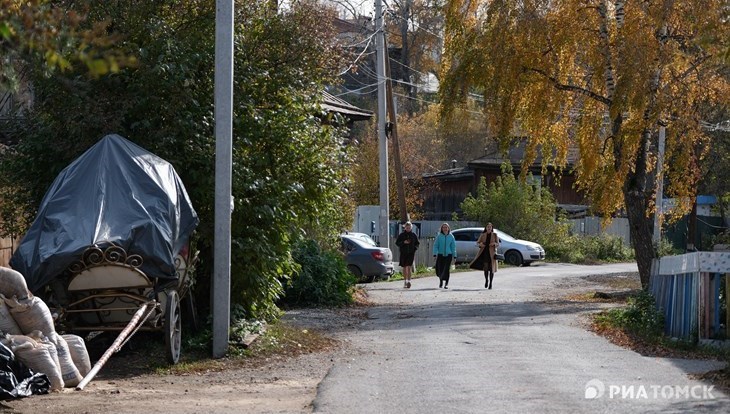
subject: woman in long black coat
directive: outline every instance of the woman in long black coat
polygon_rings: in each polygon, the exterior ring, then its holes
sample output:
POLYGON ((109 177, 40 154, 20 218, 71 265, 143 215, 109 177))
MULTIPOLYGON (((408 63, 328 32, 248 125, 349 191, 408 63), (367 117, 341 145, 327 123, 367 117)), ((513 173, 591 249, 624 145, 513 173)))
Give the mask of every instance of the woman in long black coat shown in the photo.
POLYGON ((411 288, 411 280, 412 268, 415 257, 415 253, 420 243, 417 236, 412 231, 412 226, 411 222, 407 222, 404 226, 404 230, 398 237, 395 242, 399 249, 399 265, 403 268, 404 286, 406 288, 411 288))

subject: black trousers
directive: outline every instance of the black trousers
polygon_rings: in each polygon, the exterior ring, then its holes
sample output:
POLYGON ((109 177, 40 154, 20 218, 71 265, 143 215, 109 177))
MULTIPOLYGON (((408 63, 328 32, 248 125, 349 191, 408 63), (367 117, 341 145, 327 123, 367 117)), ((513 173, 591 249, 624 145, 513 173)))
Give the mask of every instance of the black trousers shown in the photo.
POLYGON ((435 268, 436 274, 441 281, 442 279, 447 286, 450 276, 450 268, 453 257, 451 254, 446 256, 439 254, 436 261, 435 268))

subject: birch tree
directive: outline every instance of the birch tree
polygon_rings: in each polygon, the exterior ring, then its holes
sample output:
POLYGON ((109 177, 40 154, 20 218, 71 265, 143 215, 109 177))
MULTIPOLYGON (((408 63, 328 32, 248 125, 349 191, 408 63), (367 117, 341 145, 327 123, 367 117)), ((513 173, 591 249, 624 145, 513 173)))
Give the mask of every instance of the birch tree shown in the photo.
POLYGON ((589 195, 594 210, 606 217, 624 209, 629 220, 631 237, 643 287, 648 286, 651 261, 657 254, 652 242, 658 126, 666 125, 665 193, 680 200, 674 214, 684 214, 691 206, 699 174, 698 164, 708 145, 709 139, 700 126, 702 107, 708 105, 726 107, 730 96, 727 79, 721 76, 729 37, 727 2, 722 0, 448 0, 446 8, 446 54, 442 68, 441 96, 443 101, 442 114, 447 117, 455 105, 463 101, 469 92, 483 93, 485 99, 484 110, 490 130, 498 136, 507 137, 517 131, 529 137, 528 150, 523 163, 532 164, 539 152, 544 158, 543 164, 565 165, 569 150, 578 149, 580 159, 575 167, 577 186, 589 195))

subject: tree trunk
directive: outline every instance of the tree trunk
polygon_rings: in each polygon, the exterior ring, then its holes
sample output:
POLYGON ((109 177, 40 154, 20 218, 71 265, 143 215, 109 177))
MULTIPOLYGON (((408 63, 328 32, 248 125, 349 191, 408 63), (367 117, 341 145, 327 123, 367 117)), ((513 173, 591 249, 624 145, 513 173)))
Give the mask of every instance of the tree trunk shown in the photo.
POLYGON ((623 186, 623 192, 630 228, 630 234, 638 267, 642 289, 647 290, 649 286, 651 264, 656 255, 655 247, 653 243, 653 221, 647 215, 649 204, 653 194, 653 187, 652 177, 648 173, 648 157, 652 136, 651 131, 645 130, 642 134, 642 140, 637 153, 634 169, 628 174, 623 186))
POLYGON ((629 220, 631 241, 633 246, 638 267, 641 284, 644 290, 648 290, 650 276, 651 264, 656 255, 652 239, 653 229, 653 223, 646 215, 649 199, 643 192, 634 190, 624 191, 628 220, 629 220))

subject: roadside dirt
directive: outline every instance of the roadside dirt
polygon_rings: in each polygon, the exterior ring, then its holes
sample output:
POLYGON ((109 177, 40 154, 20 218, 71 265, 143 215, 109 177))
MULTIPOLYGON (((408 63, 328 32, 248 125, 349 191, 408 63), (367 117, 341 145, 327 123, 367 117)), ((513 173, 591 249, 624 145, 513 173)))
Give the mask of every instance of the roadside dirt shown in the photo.
MULTIPOLYGON (((311 413, 311 402, 316 394, 316 388, 335 360, 348 357, 348 342, 335 339, 343 332, 358 324, 363 312, 358 306, 347 309, 311 309, 290 311, 272 331, 277 331, 256 341, 247 355, 216 360, 185 357, 182 363, 169 370, 161 354, 162 342, 151 335, 141 335, 132 341, 119 353, 113 356, 93 381, 82 392, 69 388, 59 392, 0 403, 0 411, 10 413, 36 413, 43 412, 58 414, 101 413, 138 413, 143 412, 164 413, 239 412, 274 413, 311 413)), ((92 360, 104 351, 91 348, 92 360)))

